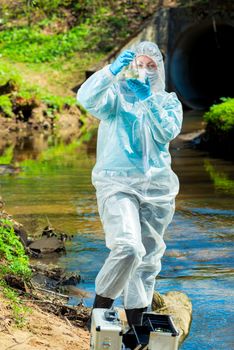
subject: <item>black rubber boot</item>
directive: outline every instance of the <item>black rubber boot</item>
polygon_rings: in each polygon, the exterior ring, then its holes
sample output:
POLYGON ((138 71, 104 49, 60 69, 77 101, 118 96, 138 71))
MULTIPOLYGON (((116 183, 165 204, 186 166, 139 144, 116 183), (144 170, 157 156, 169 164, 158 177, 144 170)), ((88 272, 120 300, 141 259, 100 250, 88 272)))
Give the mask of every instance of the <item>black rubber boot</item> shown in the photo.
POLYGON ((147 311, 148 308, 146 306, 145 308, 127 309, 125 309, 125 311, 129 327, 131 327, 133 325, 141 325, 141 321, 142 313, 147 311))
MULTIPOLYGON (((106 297, 102 297, 102 296, 96 294, 93 305, 92 309, 93 310, 95 308, 106 308, 108 309, 112 307, 114 300, 106 297)), ((86 324, 86 326, 90 332, 91 329, 91 325, 92 312, 92 310, 91 312, 90 316, 86 324)))
POLYGON ((102 296, 96 294, 93 305, 93 308, 111 308, 112 304, 113 304, 114 300, 106 297, 102 297, 102 296))

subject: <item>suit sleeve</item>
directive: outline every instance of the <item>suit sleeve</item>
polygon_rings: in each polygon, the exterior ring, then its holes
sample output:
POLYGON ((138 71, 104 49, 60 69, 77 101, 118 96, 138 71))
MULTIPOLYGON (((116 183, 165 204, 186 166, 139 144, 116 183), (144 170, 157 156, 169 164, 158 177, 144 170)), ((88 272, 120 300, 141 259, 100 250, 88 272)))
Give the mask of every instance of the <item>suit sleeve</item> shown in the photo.
POLYGON ((146 112, 146 119, 150 128, 152 133, 155 140, 160 143, 165 144, 169 142, 175 138, 181 131, 183 114, 182 106, 175 93, 174 92, 170 93, 164 93, 152 95, 148 98, 142 102, 145 108, 146 112))
POLYGON ((79 89, 77 93, 77 102, 81 105, 89 112, 95 117, 101 120, 104 120, 115 116, 116 94, 113 84, 117 77, 113 75, 109 69, 109 65, 103 68, 95 73, 84 82, 79 89))

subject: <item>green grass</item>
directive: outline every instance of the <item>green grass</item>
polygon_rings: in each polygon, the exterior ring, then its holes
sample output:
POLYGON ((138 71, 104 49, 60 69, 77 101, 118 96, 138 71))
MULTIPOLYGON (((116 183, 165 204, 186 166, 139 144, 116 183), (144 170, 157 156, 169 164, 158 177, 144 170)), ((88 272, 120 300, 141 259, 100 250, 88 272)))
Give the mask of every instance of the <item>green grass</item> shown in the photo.
POLYGON ((68 56, 74 52, 92 48, 96 43, 97 37, 90 38, 92 29, 91 25, 83 24, 78 27, 73 28, 67 32, 58 34, 48 35, 41 32, 38 26, 31 28, 14 28, 0 32, 0 45, 1 55, 20 62, 26 62, 37 63, 54 61, 61 56, 68 56))
POLYGON ((14 81, 14 82, 16 85, 16 87, 20 87, 18 86, 22 85, 22 78, 18 71, 9 63, 8 62, 4 62, 1 57, 0 62, 0 86, 4 85, 5 84, 10 80, 14 81))
MULTIPOLYGON (((80 4, 67 4, 69 13, 73 17, 74 25, 66 25, 66 19, 63 12, 64 8, 63 3, 59 2, 52 16, 48 12, 43 15, 39 8, 43 9, 43 0, 38 7, 32 7, 30 12, 33 22, 29 27, 25 21, 24 25, 10 25, 10 18, 5 19, 6 23, 5 27, 0 33, 0 47, 1 55, 18 62, 31 62, 36 63, 56 61, 57 58, 62 56, 71 57, 74 52, 96 51, 107 52, 116 46, 116 40, 123 38, 129 33, 129 19, 124 13, 126 6, 124 2, 119 7, 107 1, 91 1, 93 2, 85 1, 80 4)), ((26 14, 22 8, 22 13, 14 15, 18 19, 26 14)), ((140 13, 144 14, 146 10, 139 6, 140 13)), ((12 11, 11 16, 14 16, 12 11)))
MULTIPOLYGON (((45 33, 44 28, 45 24, 38 23, 31 27, 14 27, 0 31, 0 50, 1 54, 0 61, 0 65, 5 64, 9 64, 14 71, 17 66, 24 80, 32 82, 53 94, 62 96, 73 95, 72 88, 82 82, 85 78, 85 71, 88 70, 103 58, 106 53, 105 45, 101 45, 101 48, 96 48, 107 29, 105 25, 102 29, 99 23, 96 27, 94 21, 87 19, 85 22, 66 31, 61 33, 45 33)), ((51 22, 48 18, 46 26, 51 22)))

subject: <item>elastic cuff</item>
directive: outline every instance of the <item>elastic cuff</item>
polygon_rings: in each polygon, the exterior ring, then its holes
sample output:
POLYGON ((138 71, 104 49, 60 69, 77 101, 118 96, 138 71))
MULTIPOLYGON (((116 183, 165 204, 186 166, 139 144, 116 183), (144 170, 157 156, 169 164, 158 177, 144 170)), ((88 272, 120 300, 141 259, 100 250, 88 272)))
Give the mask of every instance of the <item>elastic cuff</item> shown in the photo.
POLYGON ((145 107, 155 111, 155 109, 158 113, 162 112, 162 107, 156 102, 155 97, 152 93, 151 95, 144 100, 140 101, 143 103, 145 107))
POLYGON ((150 101, 153 96, 154 98, 154 96, 151 92, 151 95, 150 95, 146 98, 143 100, 142 101, 142 102, 146 102, 150 101))
POLYGON ((104 73, 105 71, 106 76, 108 76, 111 80, 115 80, 116 79, 116 75, 115 75, 111 72, 110 67, 111 65, 110 64, 106 66, 103 68, 104 73))
POLYGON ((147 101, 151 96, 152 98, 152 94, 149 95, 149 96, 142 100, 140 101, 144 102, 147 101))

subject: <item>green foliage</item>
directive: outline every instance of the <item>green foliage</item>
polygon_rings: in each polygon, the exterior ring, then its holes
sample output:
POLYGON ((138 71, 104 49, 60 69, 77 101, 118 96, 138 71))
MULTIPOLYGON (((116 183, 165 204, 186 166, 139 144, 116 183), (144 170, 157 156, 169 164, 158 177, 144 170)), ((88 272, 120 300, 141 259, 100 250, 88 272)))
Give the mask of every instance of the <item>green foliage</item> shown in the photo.
POLYGON ((208 123, 208 127, 212 127, 214 129, 218 132, 226 133, 231 131, 234 130, 234 99, 232 98, 222 98, 223 102, 220 104, 215 105, 211 106, 209 111, 205 113, 204 118, 204 120, 208 123))
POLYGON ((9 274, 21 277, 26 281, 30 279, 31 275, 31 271, 29 267, 29 260, 25 253, 22 243, 20 241, 19 237, 15 234, 12 222, 6 219, 0 219, 0 287, 4 295, 9 301, 9 308, 11 308, 12 312, 15 322, 18 326, 22 326, 25 320, 24 317, 25 314, 29 309, 23 305, 19 297, 17 292, 7 285, 4 279, 5 274, 9 274))
POLYGON ((31 311, 28 307, 24 305, 17 292, 8 286, 7 285, 5 281, 1 280, 0 283, 0 288, 2 291, 5 297, 8 301, 9 306, 8 304, 9 309, 11 309, 13 318, 14 318, 15 323, 18 327, 22 327, 25 323, 25 315, 29 313, 31 311))
POLYGON ((10 80, 14 81, 16 85, 16 86, 20 87, 22 83, 22 79, 21 76, 17 70, 9 64, 2 61, 0 61, 0 86, 4 85, 5 84, 10 80))
MULTIPOLYGON (((19 89, 22 84, 22 79, 19 73, 9 64, 2 62, 0 62, 0 89, 10 82, 12 86, 14 86, 15 89, 19 89)), ((14 114, 12 110, 13 106, 10 93, 4 93, 4 91, 2 95, 0 92, 0 112, 3 112, 4 115, 8 117, 13 117, 14 114)))
POLYGON ((153 4, 150 0, 132 2, 127 2, 123 0, 118 2, 103 0, 85 0, 81 1, 67 0, 63 1, 59 0, 29 0, 27 1, 17 0, 14 5, 10 6, 8 12, 15 13, 15 17, 19 19, 20 15, 18 12, 21 5, 21 16, 26 14, 28 18, 28 26, 18 26, 10 24, 3 29, 0 33, 0 46, 1 54, 4 56, 20 62, 31 62, 36 63, 47 62, 51 62, 62 56, 71 57, 74 52, 80 52, 86 50, 90 50, 106 52, 112 49, 120 41, 135 30, 144 18, 152 13, 153 9, 157 7, 157 3, 153 4), (16 2, 20 5, 16 8, 16 2), (132 22, 134 26, 128 25, 132 22))
MULTIPOLYGON (((22 98, 25 99, 29 99, 33 98, 36 99, 40 99, 41 93, 42 90, 41 90, 39 86, 37 86, 29 85, 24 82, 23 82, 19 89, 17 91, 17 96, 22 98)), ((16 94, 15 95, 16 97, 16 94)))
POLYGON ((25 253, 24 247, 20 241, 19 237, 15 234, 12 222, 10 220, 1 218, 0 221, 0 288, 4 295, 9 301, 9 307, 12 311, 12 315, 17 326, 22 326, 25 321, 25 313, 29 311, 28 307, 24 306, 17 292, 7 285, 3 277, 7 274, 13 275, 21 277, 26 281, 30 279, 31 275, 31 271, 29 267, 29 260, 25 253))
POLYGON ((7 273, 12 274, 23 277, 23 278, 28 279, 31 275, 31 271, 29 267, 29 258, 25 255, 25 251, 23 246, 18 236, 15 234, 12 222, 6 219, 0 219, 0 258, 3 263, 0 264, 0 277, 7 273))
POLYGON ((3 155, 0 156, 0 164, 12 164, 13 157, 14 151, 14 146, 9 146, 11 147, 7 147, 4 151, 3 155))
POLYGON ((44 11, 48 15, 52 15, 57 8, 65 3, 67 1, 59 0, 34 0, 34 4, 33 5, 44 11))
MULTIPOLYGON (((9 99, 14 105, 15 99, 10 97, 21 97, 26 100, 31 98, 38 102, 42 101, 48 104, 47 117, 56 118, 63 105, 74 105, 75 101, 64 102, 58 97, 47 93, 50 89, 63 96, 77 84, 81 83, 85 78, 85 72, 103 58, 105 54, 122 42, 127 36, 135 31, 146 17, 152 14, 158 3, 147 0, 142 1, 138 0, 133 1, 83 0, 79 1, 69 0, 16 0, 12 1, 2 0, 4 6, 0 10, 0 16, 3 20, 0 33, 0 50, 1 54, 0 67, 0 87, 2 80, 8 81, 7 77, 11 76, 14 82, 17 82, 17 91, 13 96, 9 96, 8 105, 4 107, 4 114, 10 115, 9 99), (2 74, 2 62, 8 60, 10 67, 18 66, 27 81, 43 80, 43 88, 30 88, 18 78, 19 74, 10 72, 6 66, 4 70, 7 74, 2 74)), ((14 111, 19 109, 13 107, 14 111)))
POLYGON ((91 27, 85 23, 77 27, 72 28, 69 32, 57 34, 48 35, 40 31, 39 27, 27 28, 14 28, 0 32, 0 48, 2 56, 5 56, 14 60, 17 58, 17 61, 38 63, 43 62, 54 61, 57 57, 71 54, 72 52, 90 48, 95 44, 96 38, 90 39, 91 27))
POLYGON ((26 25, 31 26, 34 14, 37 12, 43 12, 49 16, 53 16, 54 12, 63 1, 61 0, 16 0, 12 1, 6 0, 1 0, 0 15, 3 23, 8 23, 12 19, 18 18, 19 19, 23 18, 28 20, 26 25))
POLYGON ((46 103, 48 107, 52 109, 54 111, 61 111, 63 107, 67 105, 70 106, 74 105, 77 103, 75 98, 71 97, 65 97, 57 96, 50 94, 41 94, 41 100, 45 103, 46 103))
POLYGON ((34 98, 36 100, 44 102, 47 106, 48 110, 61 112, 64 107, 68 106, 72 106, 77 104, 76 98, 71 96, 64 96, 66 97, 54 95, 46 91, 39 86, 30 86, 26 84, 23 84, 17 94, 17 96, 26 99, 34 98))
POLYGON ((0 112, 2 111, 6 116, 11 117, 14 115, 12 109, 12 103, 10 97, 7 95, 1 95, 0 98, 0 112))

